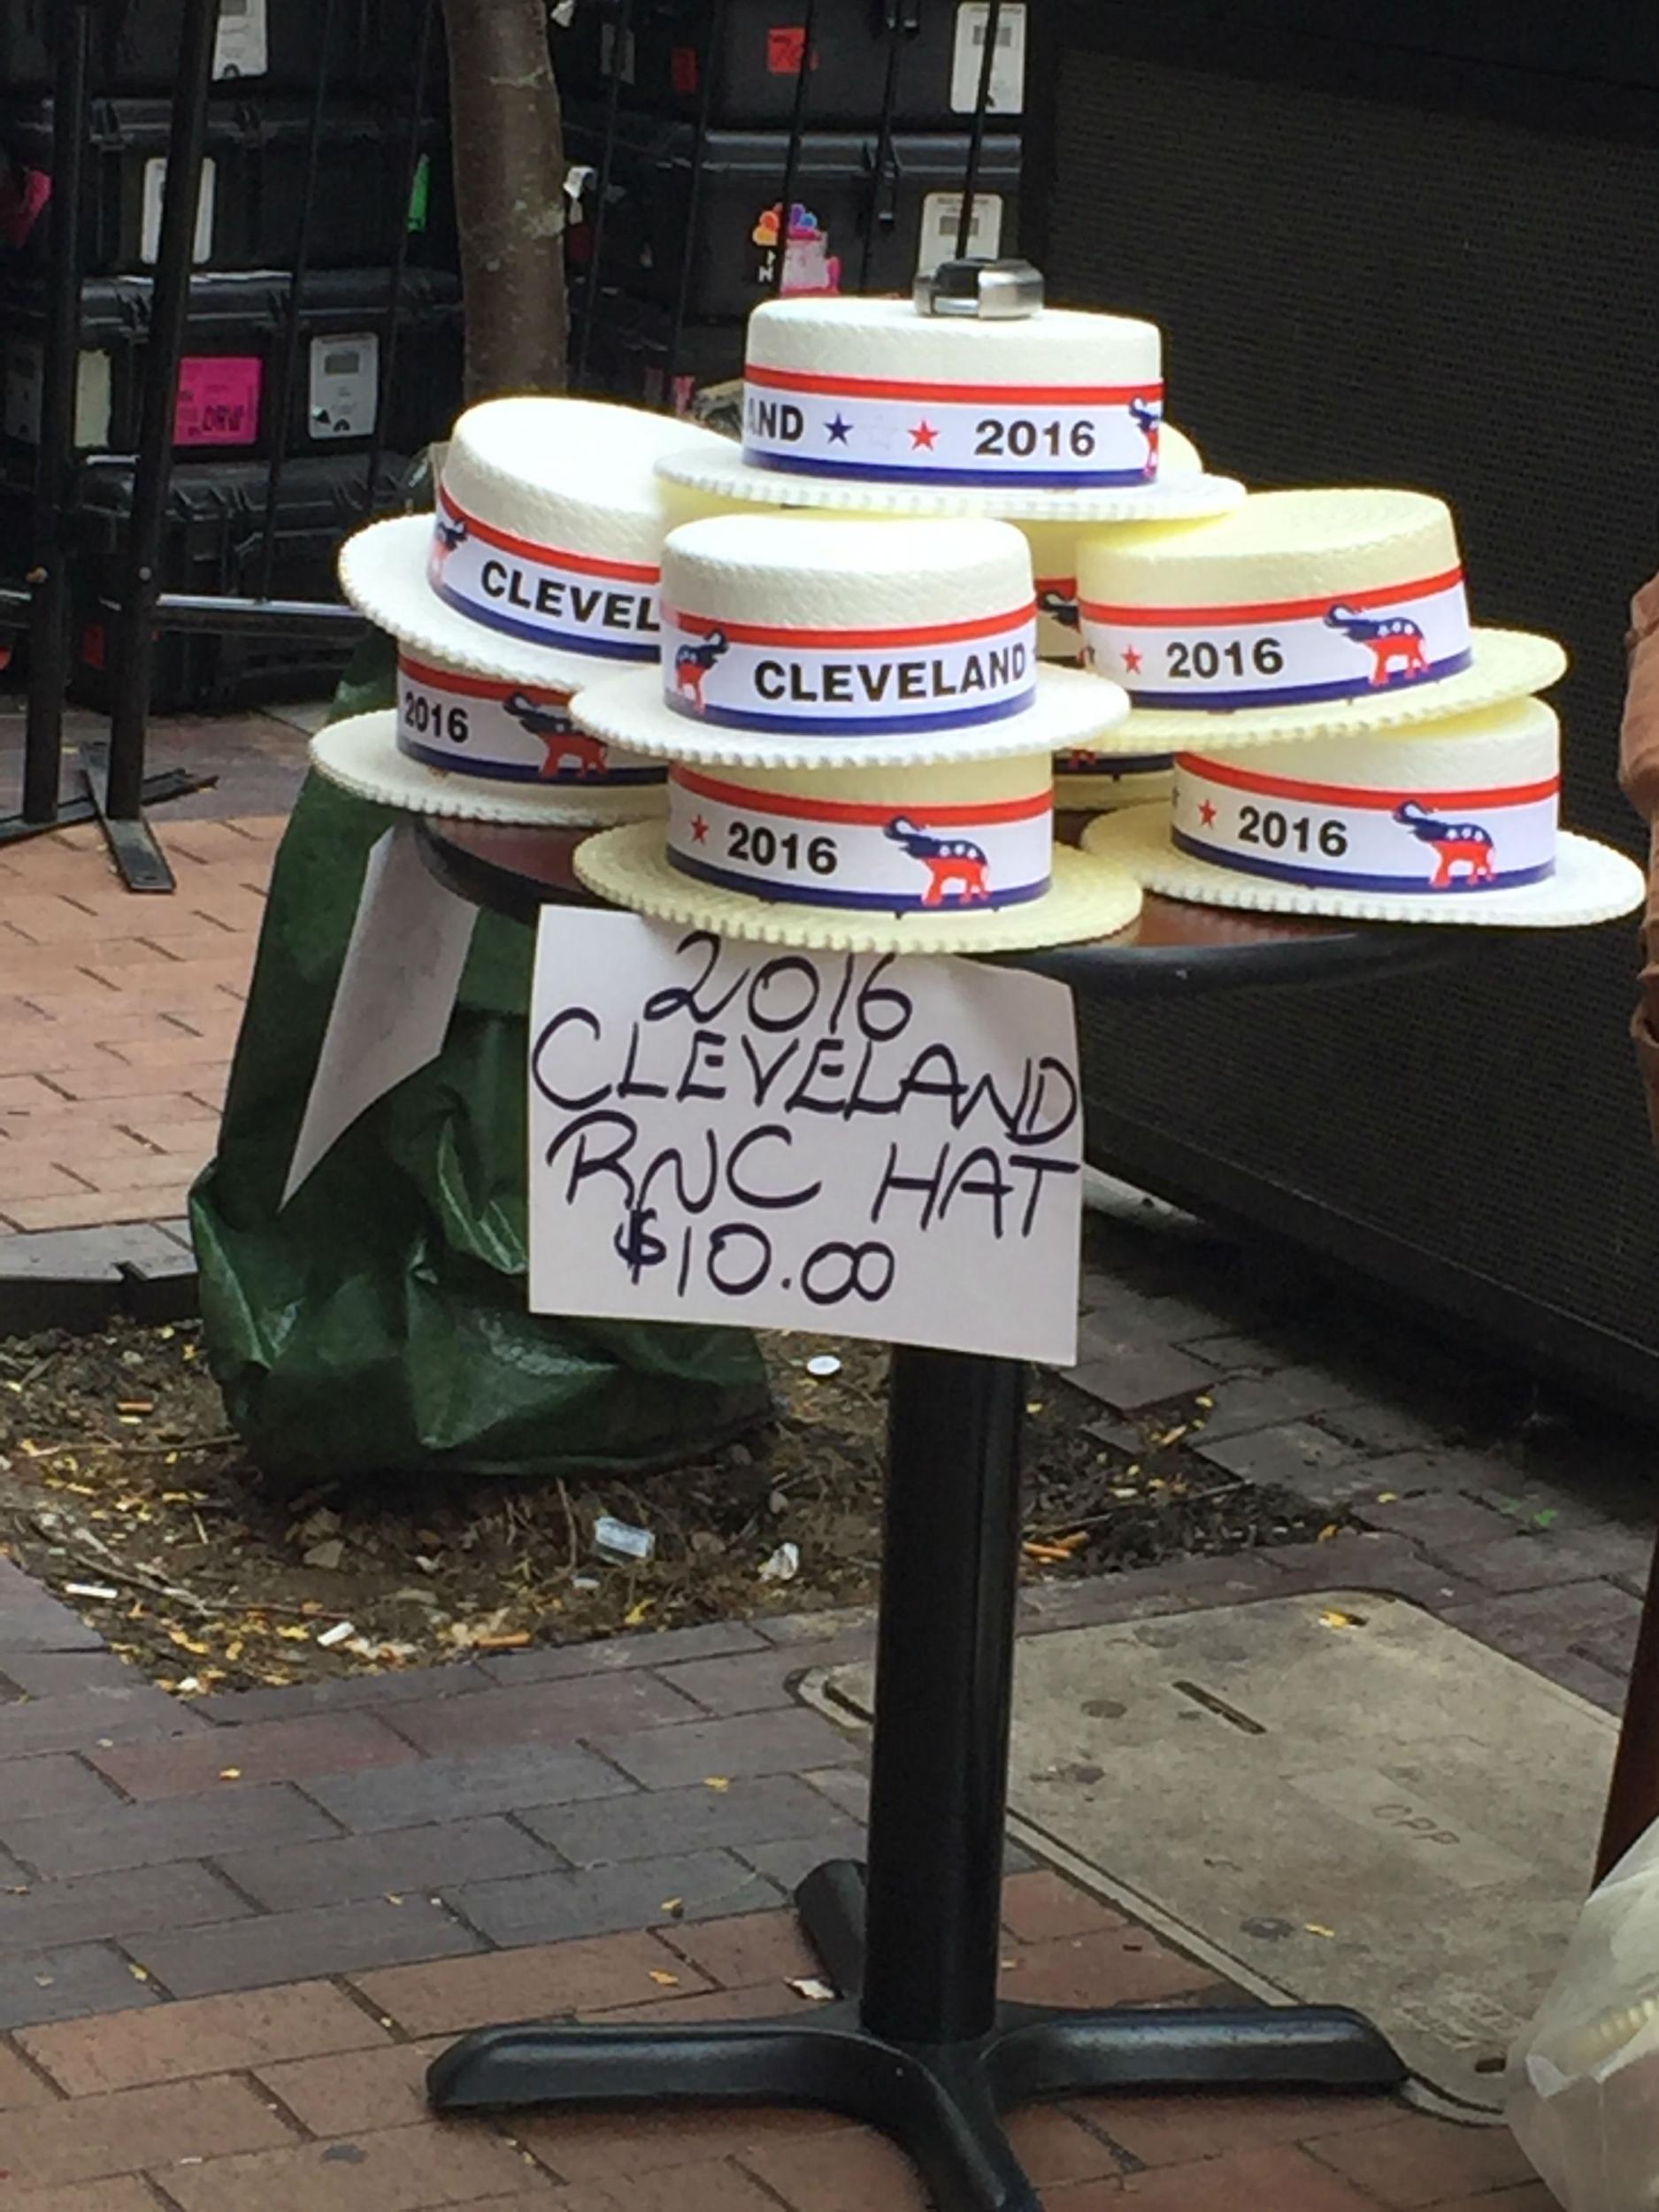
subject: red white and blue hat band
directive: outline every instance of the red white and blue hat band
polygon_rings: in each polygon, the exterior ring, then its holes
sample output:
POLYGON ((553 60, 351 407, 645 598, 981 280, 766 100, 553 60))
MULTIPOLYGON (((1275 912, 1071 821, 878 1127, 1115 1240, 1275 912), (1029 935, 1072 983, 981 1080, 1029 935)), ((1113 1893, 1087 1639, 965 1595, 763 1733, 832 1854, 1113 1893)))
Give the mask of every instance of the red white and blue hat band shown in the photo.
POLYGON ((1123 606, 1081 599, 1079 608, 1087 665, 1128 689, 1136 706, 1212 712, 1371 698, 1444 680, 1471 666, 1473 648, 1463 572, 1454 569, 1427 579, 1291 601, 1207 606, 1123 606))
POLYGON ((749 365, 745 373, 743 454, 752 466, 822 478, 943 486, 1064 489, 1146 485, 1156 480, 1164 387, 1156 378, 1135 386, 1033 387, 881 380, 749 365))
POLYGON ((405 756, 445 772, 494 781, 570 785, 589 790, 662 782, 665 772, 661 766, 578 731, 569 717, 567 692, 531 687, 434 667, 400 653, 397 676, 396 744, 405 756))
POLYGON ((471 621, 534 644, 621 661, 652 662, 659 652, 658 566, 620 562, 516 537, 468 514, 442 488, 438 498, 428 574, 431 588, 442 602, 471 621))
POLYGON ((1270 776, 1217 759, 1179 754, 1176 758, 1171 838, 1179 851, 1230 871, 1297 886, 1402 895, 1464 897, 1541 882, 1555 874, 1560 779, 1552 777, 1526 784, 1447 790, 1356 787, 1270 776))
POLYGON ((924 807, 826 801, 752 787, 678 764, 670 772, 667 852, 671 865, 687 876, 765 900, 831 908, 891 912, 969 913, 1036 901, 1049 889, 1052 864, 1052 798, 1047 783, 1027 795, 995 802, 924 807))
POLYGON ((820 630, 730 622, 664 608, 663 670, 665 703, 687 718, 726 728, 830 739, 894 733, 938 733, 967 728, 1022 714, 1034 703, 1037 662, 1034 603, 995 615, 950 623, 894 630, 820 630))

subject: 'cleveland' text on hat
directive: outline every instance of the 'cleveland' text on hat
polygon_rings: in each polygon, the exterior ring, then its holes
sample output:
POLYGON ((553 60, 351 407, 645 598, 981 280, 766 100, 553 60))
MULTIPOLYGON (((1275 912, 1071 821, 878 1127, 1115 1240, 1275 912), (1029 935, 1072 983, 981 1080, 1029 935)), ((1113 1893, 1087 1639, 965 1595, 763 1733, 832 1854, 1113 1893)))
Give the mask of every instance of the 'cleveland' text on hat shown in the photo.
POLYGON ((910 701, 950 698, 1002 690, 1026 676, 1030 658, 1023 642, 984 653, 971 653, 956 664, 938 657, 929 660, 821 662, 810 665, 797 661, 760 660, 752 670, 752 687, 757 696, 769 702, 881 704, 889 699, 910 701))
POLYGON ((480 569, 479 588, 489 599, 550 618, 569 619, 583 626, 594 625, 609 630, 657 634, 660 629, 650 597, 603 588, 587 587, 543 575, 534 576, 518 566, 497 559, 487 559, 480 569))

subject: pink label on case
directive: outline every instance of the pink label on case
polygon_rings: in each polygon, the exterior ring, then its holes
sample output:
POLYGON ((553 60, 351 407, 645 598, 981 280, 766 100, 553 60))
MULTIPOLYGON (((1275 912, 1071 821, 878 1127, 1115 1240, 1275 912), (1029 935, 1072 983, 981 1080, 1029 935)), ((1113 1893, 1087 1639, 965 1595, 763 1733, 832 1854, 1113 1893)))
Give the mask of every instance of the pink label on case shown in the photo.
POLYGON ((247 446, 257 442, 264 365, 258 357, 188 357, 182 362, 175 419, 175 444, 197 446, 247 446))

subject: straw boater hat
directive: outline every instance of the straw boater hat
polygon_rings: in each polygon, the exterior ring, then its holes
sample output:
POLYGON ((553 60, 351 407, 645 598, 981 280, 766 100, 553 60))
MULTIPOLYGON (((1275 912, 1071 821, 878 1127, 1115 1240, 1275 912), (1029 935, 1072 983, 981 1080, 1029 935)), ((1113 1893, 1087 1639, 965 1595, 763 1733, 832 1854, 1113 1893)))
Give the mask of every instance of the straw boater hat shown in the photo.
POLYGON ((1404 490, 1315 489, 1256 493, 1229 514, 1202 525, 1084 534, 1077 551, 1079 611, 1087 665, 1128 689, 1135 703, 1131 721, 1144 750, 1210 749, 1400 728, 1527 695, 1552 685, 1565 670, 1565 655, 1552 639, 1521 632, 1471 628, 1455 530, 1449 510, 1436 497, 1404 490))
POLYGON ((1086 522, 1218 514, 1243 497, 1238 483, 1201 473, 1167 474, 1161 466, 1162 378, 1160 331, 1141 319, 1044 308, 1041 275, 1024 263, 952 264, 918 280, 915 300, 803 296, 765 303, 748 320, 742 449, 689 449, 664 460, 670 480, 710 495, 764 505, 1086 522))
MULTIPOLYGON (((1019 524, 1031 549, 1039 610, 1039 657, 1047 663, 1068 667, 1084 664, 1076 570, 1079 527, 1074 523, 1048 521, 1019 524)), ((1108 811, 1165 797, 1171 787, 1171 755, 1166 750, 1128 756, 1101 756, 1079 749, 1055 756, 1056 807, 1062 811, 1108 811)), ((1160 477, 1166 480, 1200 475, 1204 465, 1195 443, 1173 425, 1164 424, 1160 442, 1160 477)))
POLYGON ((576 871, 601 895, 658 918, 739 938, 829 949, 966 953, 1035 947, 1109 935, 1135 918, 1141 895, 1128 876, 1053 844, 1051 753, 1059 746, 1108 743, 1124 695, 1082 672, 1040 668, 1029 555, 1017 531, 995 522, 865 522, 734 516, 694 523, 671 534, 664 556, 664 650, 660 679, 631 675, 580 693, 572 708, 579 725, 608 741, 643 747, 670 760, 668 821, 609 832, 579 847, 576 871))
POLYGON ((657 603, 662 541, 680 494, 666 495, 653 471, 661 452, 707 434, 642 411, 578 400, 529 397, 489 401, 462 416, 445 455, 434 518, 407 516, 379 523, 348 541, 340 561, 347 598, 399 643, 396 708, 328 726, 312 743, 319 772, 365 798, 419 812, 505 823, 610 824, 663 810, 664 769, 630 748, 609 748, 573 726, 567 708, 577 687, 630 663, 656 665, 659 640, 657 603))
POLYGON ((1086 849, 1129 871, 1145 887, 1177 900, 1261 910, 1397 922, 1548 927, 1596 923, 1634 910, 1645 894, 1641 872, 1620 853, 1558 829, 1559 728, 1555 714, 1540 700, 1525 697, 1448 719, 1399 728, 1176 757, 1172 803, 1097 818, 1083 832, 1086 849))

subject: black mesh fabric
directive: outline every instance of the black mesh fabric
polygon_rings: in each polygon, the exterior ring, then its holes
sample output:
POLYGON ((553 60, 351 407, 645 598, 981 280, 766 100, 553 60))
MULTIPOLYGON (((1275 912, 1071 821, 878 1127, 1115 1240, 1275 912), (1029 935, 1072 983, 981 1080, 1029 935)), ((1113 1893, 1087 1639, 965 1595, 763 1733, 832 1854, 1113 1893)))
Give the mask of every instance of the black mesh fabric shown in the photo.
MULTIPOLYGON (((1433 488, 1456 507, 1477 619, 1547 628, 1569 643, 1574 672, 1560 690, 1568 822, 1640 854, 1642 841, 1614 781, 1628 596, 1659 563, 1658 150, 1214 70, 1100 51, 1097 12, 1088 50, 1063 41, 1056 80, 1048 275, 1058 300, 1147 313, 1164 327, 1171 419, 1193 433, 1210 462, 1256 484, 1373 482, 1433 488)), ((1626 1038, 1635 955, 1632 928, 1465 941, 1451 965, 1406 979, 1083 1011, 1096 1156, 1249 1219, 1289 1230, 1573 1366, 1659 1401, 1659 1191, 1626 1038)))

